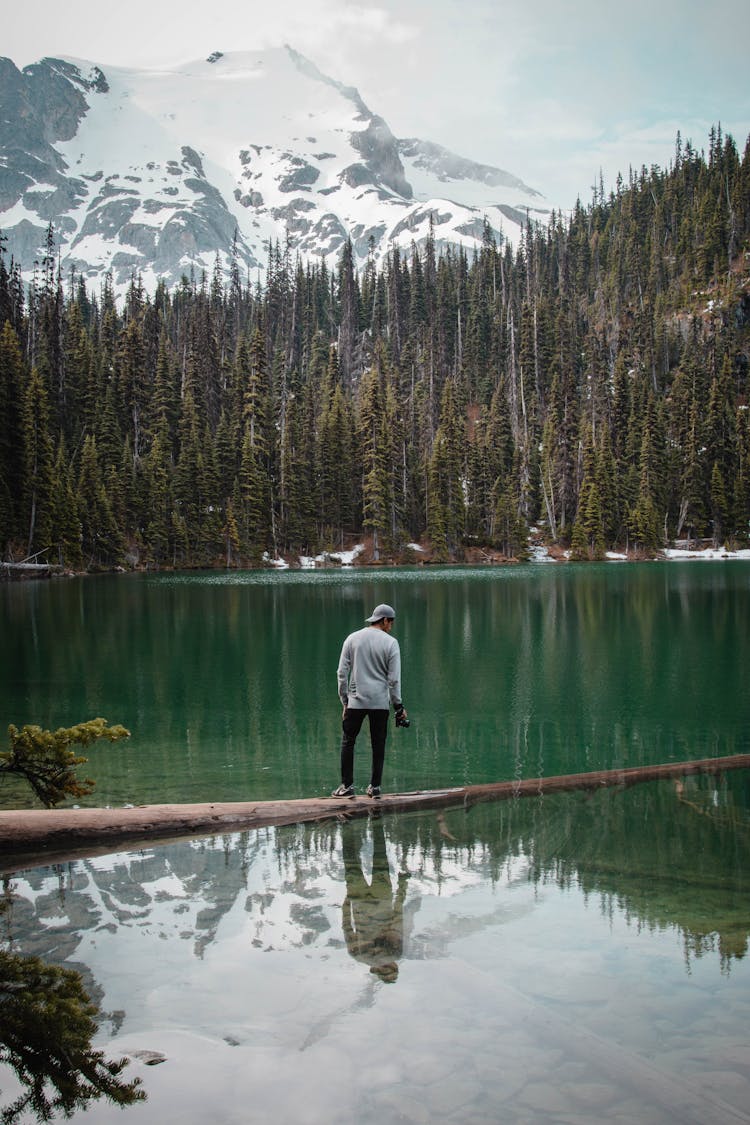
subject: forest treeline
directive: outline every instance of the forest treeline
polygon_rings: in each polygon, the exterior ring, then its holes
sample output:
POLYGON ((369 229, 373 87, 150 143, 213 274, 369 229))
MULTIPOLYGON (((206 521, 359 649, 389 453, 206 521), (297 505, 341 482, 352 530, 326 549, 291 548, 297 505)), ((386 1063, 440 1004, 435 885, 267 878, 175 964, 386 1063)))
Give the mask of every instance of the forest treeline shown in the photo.
POLYGON ((422 542, 435 560, 461 559, 476 547, 521 558, 532 526, 547 542, 570 547, 573 558, 599 558, 612 547, 648 554, 674 539, 711 537, 717 544, 747 542, 750 516, 750 425, 747 407, 750 336, 750 140, 741 156, 732 138, 714 128, 705 154, 678 139, 669 169, 643 168, 606 195, 600 183, 589 205, 527 227, 517 249, 486 232, 481 251, 437 250, 434 240, 355 270, 351 244, 345 245, 336 269, 293 259, 288 247, 271 244, 264 285, 221 270, 146 294, 137 276, 119 304, 108 277, 94 296, 81 275, 60 276, 53 228, 33 283, 25 287, 17 265, 0 254, 0 551, 6 560, 41 559, 70 567, 254 565, 269 557, 336 551, 366 536, 377 558, 408 558, 408 543, 422 542))

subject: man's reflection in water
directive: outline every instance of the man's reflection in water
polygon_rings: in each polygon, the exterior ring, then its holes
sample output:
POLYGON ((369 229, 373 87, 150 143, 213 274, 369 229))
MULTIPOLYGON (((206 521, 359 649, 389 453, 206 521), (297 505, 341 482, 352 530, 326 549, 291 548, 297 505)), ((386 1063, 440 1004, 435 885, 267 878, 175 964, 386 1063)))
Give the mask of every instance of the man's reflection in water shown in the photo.
POLYGON ((393 890, 387 856, 385 836, 382 819, 375 817, 371 819, 373 847, 372 877, 368 884, 360 857, 361 836, 346 825, 343 831, 343 850, 347 895, 342 907, 342 925, 348 951, 353 958, 370 966, 370 972, 386 983, 396 982, 398 975, 398 960, 403 953, 404 933, 403 907, 407 889, 408 873, 399 871, 397 890, 393 890))

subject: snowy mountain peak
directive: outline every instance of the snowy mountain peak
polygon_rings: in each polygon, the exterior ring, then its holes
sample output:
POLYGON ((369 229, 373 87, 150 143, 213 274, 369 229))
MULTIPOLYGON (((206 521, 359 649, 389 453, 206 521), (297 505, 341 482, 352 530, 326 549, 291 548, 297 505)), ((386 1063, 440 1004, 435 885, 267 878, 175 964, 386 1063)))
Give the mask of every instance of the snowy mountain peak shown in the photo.
POLYGON ((48 223, 52 222, 64 272, 95 279, 109 270, 118 290, 139 274, 148 290, 161 278, 173 285, 185 274, 213 271, 216 258, 227 269, 234 251, 247 271, 263 271, 270 241, 288 242, 292 253, 322 258, 332 267, 349 237, 361 265, 371 251, 378 260, 393 246, 422 242, 432 225, 436 244, 480 245, 486 221, 498 237, 514 241, 529 212, 547 215, 542 197, 511 173, 465 159, 428 140, 396 138, 386 122, 365 104, 358 90, 323 74, 314 63, 289 46, 255 52, 212 52, 207 58, 168 69, 102 68, 86 60, 46 58, 19 71, 10 59, 0 59, 0 225, 11 253, 28 274, 42 257, 48 223))

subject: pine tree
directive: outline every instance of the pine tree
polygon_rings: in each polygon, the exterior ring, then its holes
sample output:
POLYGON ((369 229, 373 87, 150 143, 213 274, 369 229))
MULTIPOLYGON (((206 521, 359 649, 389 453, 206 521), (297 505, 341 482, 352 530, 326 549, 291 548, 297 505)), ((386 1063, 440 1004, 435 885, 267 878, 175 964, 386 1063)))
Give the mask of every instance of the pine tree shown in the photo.
POLYGON ((445 475, 445 439, 440 427, 436 434, 428 464, 427 473, 426 504, 426 531, 431 544, 433 558, 437 561, 447 561, 449 554, 448 535, 447 537, 445 507, 443 499, 443 479, 445 475))
POLYGON ((384 358, 382 350, 374 365, 363 375, 360 386, 358 426, 358 444, 361 456, 363 519, 363 527, 372 533, 374 558, 379 559, 381 546, 388 532, 389 492, 388 484, 389 478, 388 464, 389 446, 386 422, 386 401, 382 366, 384 358))
POLYGON ((694 537, 703 535, 706 515, 704 500, 706 484, 704 477, 703 461, 704 447, 699 430, 700 424, 697 404, 694 400, 689 406, 688 423, 683 449, 680 475, 679 510, 677 525, 677 536, 681 535, 684 529, 687 533, 688 542, 694 537))
POLYGON ((605 547, 610 546, 614 547, 620 541, 623 523, 623 513, 619 501, 619 491, 617 485, 615 461, 612 450, 610 430, 605 426, 601 435, 597 458, 596 478, 601 505, 603 534, 605 547))
POLYGON ((732 492, 731 483, 735 478, 737 470, 737 455, 736 412, 734 404, 729 356, 724 356, 719 375, 711 381, 705 432, 707 463, 712 464, 710 489, 711 501, 711 517, 714 528, 714 540, 734 535, 735 523, 731 507, 732 492))
POLYGON ((172 468, 164 433, 160 432, 155 436, 143 466, 145 486, 145 515, 144 538, 148 560, 158 566, 169 563, 173 551, 171 514, 173 509, 172 468))
POLYGON ((46 551, 51 545, 52 487, 53 475, 53 447, 50 430, 50 416, 48 394, 37 368, 33 368, 23 397, 22 430, 24 457, 24 512, 27 523, 27 556, 46 551))
POLYGON ((725 479, 718 462, 714 461, 712 468, 710 490, 711 522, 714 546, 719 547, 729 537, 731 524, 730 519, 730 508, 725 479))
POLYGON ((22 411, 24 375, 20 342, 10 322, 6 321, 0 335, 0 549, 9 550, 12 542, 20 539, 23 533, 21 499, 24 492, 24 445, 22 411))
POLYGON ((66 455, 65 444, 62 439, 59 444, 54 467, 51 503, 51 538, 56 547, 58 563, 79 571, 82 565, 81 541, 82 529, 78 513, 72 470, 66 455))
POLYGON ((496 494, 496 502, 494 514, 494 542, 508 559, 523 557, 526 550, 528 539, 526 525, 519 512, 519 501, 514 491, 512 483, 508 482, 504 487, 498 487, 496 494))
POLYGON ((588 560, 602 560, 605 556, 605 542, 601 495, 599 489, 599 475, 592 428, 588 423, 584 428, 583 445, 583 476, 578 497, 578 507, 571 537, 571 558, 577 561, 588 560))
POLYGON ((270 541, 271 482, 268 467, 268 436, 266 431, 268 408, 267 374, 265 345, 260 328, 256 326, 249 349, 249 369, 243 395, 241 453, 239 475, 242 509, 238 514, 242 534, 248 551, 257 558, 270 541))
POLYGON ((746 544, 750 535, 750 421, 747 410, 738 411, 737 430, 738 465, 734 485, 733 506, 736 529, 736 537, 739 544, 746 544))
POLYGON ((445 385, 441 402, 440 421, 435 440, 436 455, 432 478, 438 485, 447 542, 451 552, 456 550, 463 538, 465 523, 465 502, 464 493, 465 475, 466 424, 461 391, 451 379, 445 385))
POLYGON ((640 462, 640 483, 636 504, 629 510, 628 523, 629 532, 634 542, 635 549, 650 555, 663 545, 663 537, 660 527, 659 514, 654 496, 656 485, 653 469, 653 446, 651 429, 647 424, 643 431, 640 462))
POLYGON ((0 775, 20 777, 30 785, 36 797, 45 807, 50 808, 68 798, 90 795, 96 785, 90 778, 80 779, 75 770, 88 760, 75 753, 70 746, 88 746, 102 738, 113 742, 130 736, 130 732, 120 725, 109 727, 105 719, 96 718, 68 728, 59 728, 55 731, 44 730, 36 725, 25 725, 20 730, 11 724, 8 729, 9 749, 0 753, 0 775))
POLYGON ((351 239, 347 239, 342 250, 338 274, 339 322, 337 348, 340 371, 345 386, 350 386, 356 379, 359 373, 358 368, 361 362, 359 354, 360 294, 354 264, 354 255, 351 239))
POLYGON ((243 440, 239 476, 241 503, 242 505, 240 519, 243 542, 248 553, 257 559, 268 542, 268 514, 269 506, 268 481, 264 468, 260 447, 254 440, 249 427, 245 432, 243 440))
POLYGON ((226 502, 224 531, 223 531, 226 548, 226 567, 229 568, 234 564, 235 558, 240 553, 240 539, 239 530, 234 512, 234 506, 230 497, 226 502))
POLYGON ((565 539, 570 533, 577 503, 576 470, 579 424, 579 402, 575 384, 575 370, 572 354, 573 344, 568 319, 561 313, 557 320, 558 343, 551 367, 551 382, 547 420, 543 431, 541 460, 543 488, 546 510, 553 538, 565 539))
POLYGON ((117 560, 120 545, 117 526, 113 514, 110 499, 98 459, 96 440, 91 434, 85 438, 82 452, 76 492, 77 511, 81 529, 81 548, 84 564, 89 568, 109 564, 117 560))

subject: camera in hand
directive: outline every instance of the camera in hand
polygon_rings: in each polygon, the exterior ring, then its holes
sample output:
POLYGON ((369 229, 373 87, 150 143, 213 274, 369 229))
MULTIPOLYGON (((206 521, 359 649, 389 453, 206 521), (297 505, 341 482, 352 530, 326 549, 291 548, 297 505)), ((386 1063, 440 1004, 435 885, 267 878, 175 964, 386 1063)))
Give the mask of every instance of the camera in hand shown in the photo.
POLYGON ((410 721, 403 710, 396 712, 395 717, 395 723, 397 727, 409 728, 410 724, 410 721))

